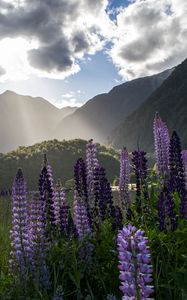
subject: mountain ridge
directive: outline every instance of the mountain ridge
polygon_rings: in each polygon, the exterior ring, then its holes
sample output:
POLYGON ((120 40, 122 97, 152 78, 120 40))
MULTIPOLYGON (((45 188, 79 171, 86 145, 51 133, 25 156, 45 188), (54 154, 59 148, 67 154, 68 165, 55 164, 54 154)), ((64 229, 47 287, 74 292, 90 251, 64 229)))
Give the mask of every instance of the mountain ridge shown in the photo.
POLYGON ((0 152, 6 152, 11 150, 21 145, 30 145, 34 143, 39 142, 46 139, 50 139, 53 134, 53 130, 57 124, 71 111, 60 110, 45 99, 40 97, 35 97, 20 95, 12 91, 7 90, 3 93, 0 96, 0 152))
POLYGON ((154 116, 156 111, 159 113, 168 126, 170 133, 171 134, 174 129, 179 133, 183 144, 187 146, 187 136, 185 132, 187 131, 187 62, 186 58, 180 65, 179 64, 170 75, 154 93, 136 110, 131 114, 117 127, 112 132, 109 140, 109 144, 116 148, 120 148, 124 146, 128 147, 129 151, 134 150, 139 144, 139 147, 144 149, 150 153, 153 149, 153 134, 152 129, 154 116))
POLYGON ((63 119, 57 131, 56 138, 79 138, 88 139, 91 137, 95 140, 102 143, 105 142, 108 135, 120 122, 145 101, 148 96, 167 78, 173 69, 169 69, 155 75, 139 78, 119 85, 112 88, 108 93, 104 93, 97 95, 86 102, 83 106, 79 108, 70 116, 63 119))

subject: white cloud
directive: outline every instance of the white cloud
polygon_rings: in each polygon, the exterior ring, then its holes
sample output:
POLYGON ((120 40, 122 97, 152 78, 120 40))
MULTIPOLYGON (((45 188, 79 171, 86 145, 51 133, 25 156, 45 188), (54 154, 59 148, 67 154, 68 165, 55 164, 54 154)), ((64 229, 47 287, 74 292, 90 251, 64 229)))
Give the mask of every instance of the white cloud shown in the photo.
POLYGON ((113 23, 110 19, 105 10, 108 4, 107 0, 75 0, 66 1, 64 0, 55 0, 55 3, 50 0, 41 1, 35 0, 13 1, 15 0, 0 0, 0 19, 1 61, 7 60, 4 64, 6 71, 6 75, 4 79, 12 79, 12 74, 15 74, 14 80, 24 79, 31 74, 35 74, 41 77, 47 77, 51 78, 62 79, 76 73, 80 70, 80 61, 84 60, 85 55, 93 55, 98 51, 102 49, 109 35, 112 31, 113 23), (8 38, 13 52, 11 59, 11 63, 8 64, 10 49, 7 54, 5 50, 8 38), (21 43, 25 46, 20 47, 21 43))
POLYGON ((40 77, 63 79, 80 71, 80 62, 87 63, 96 52, 102 50, 108 54, 123 79, 129 79, 152 74, 173 66, 179 63, 186 57, 187 41, 187 0, 129 0, 129 6, 118 8, 112 11, 108 9, 109 0, 57 0, 53 1, 49 0, 42 1, 34 0, 0 0, 0 59, 1 73, 0 80, 23 80, 34 74, 40 77), (109 19, 111 12, 113 20, 109 19))
POLYGON ((53 104, 60 108, 68 106, 75 107, 79 107, 83 105, 83 102, 81 100, 81 95, 85 93, 84 92, 80 90, 75 90, 77 91, 70 91, 67 93, 61 95, 60 99, 54 101, 53 99, 53 104))
POLYGON ((152 74, 174 66, 186 58, 187 48, 187 1, 181 0, 136 0, 126 8, 121 9, 116 19, 117 28, 113 44, 109 52, 108 52, 119 71, 119 73, 123 78, 128 80, 133 78, 152 74))

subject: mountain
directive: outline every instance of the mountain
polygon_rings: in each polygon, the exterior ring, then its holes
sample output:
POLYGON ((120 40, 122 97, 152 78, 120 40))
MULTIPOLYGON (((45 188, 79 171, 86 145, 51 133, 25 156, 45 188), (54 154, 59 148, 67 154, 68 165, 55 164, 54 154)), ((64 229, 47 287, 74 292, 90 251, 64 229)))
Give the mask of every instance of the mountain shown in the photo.
POLYGON ((68 116, 69 115, 74 113, 77 109, 77 107, 73 107, 67 106, 68 107, 64 107, 60 109, 61 113, 61 117, 62 119, 68 116))
POLYGON ((130 151, 136 149, 138 144, 139 146, 149 152, 153 150, 153 135, 152 131, 155 112, 159 112, 163 120, 167 123, 170 133, 174 130, 176 130, 180 136, 184 147, 187 147, 187 58, 182 64, 178 65, 168 78, 161 85, 137 110, 127 117, 125 121, 113 131, 110 137, 110 144, 116 148, 120 148, 126 146, 130 151))
MULTIPOLYGON (((37 189, 38 177, 40 172, 43 156, 42 154, 44 149, 48 159, 51 166, 52 166, 54 178, 54 184, 58 178, 61 178, 63 185, 69 180, 73 178, 74 166, 77 159, 81 157, 85 158, 86 141, 76 139, 78 140, 65 141, 61 141, 55 140, 47 141, 40 143, 27 147, 20 147, 16 150, 8 153, 0 153, 0 189, 7 189, 11 187, 15 175, 18 168, 21 167, 23 170, 25 177, 27 181, 27 185, 29 190, 37 189)), ((107 148, 98 144, 97 146, 98 152, 98 158, 101 163, 106 169, 107 175, 111 183, 114 179, 114 177, 119 175, 119 159, 118 155, 115 150, 107 148)))
POLYGON ((115 87, 108 93, 98 95, 91 99, 84 105, 69 116, 63 119, 60 125, 55 132, 56 137, 61 139, 63 138, 67 139, 72 138, 80 138, 87 139, 92 138, 97 141, 102 142, 106 141, 108 134, 130 114, 142 104, 149 95, 161 85, 164 80, 168 77, 172 70, 167 70, 163 72, 152 76, 136 79, 125 83, 115 87))
POLYGON ((39 142, 52 137, 54 129, 59 124, 61 120, 69 114, 75 111, 75 108, 71 109, 70 107, 62 109, 61 110, 57 108, 44 99, 39 97, 35 98, 29 96, 25 96, 19 95, 11 91, 7 91, 0 95, 0 152, 9 151, 21 145, 30 145, 34 143, 39 142))

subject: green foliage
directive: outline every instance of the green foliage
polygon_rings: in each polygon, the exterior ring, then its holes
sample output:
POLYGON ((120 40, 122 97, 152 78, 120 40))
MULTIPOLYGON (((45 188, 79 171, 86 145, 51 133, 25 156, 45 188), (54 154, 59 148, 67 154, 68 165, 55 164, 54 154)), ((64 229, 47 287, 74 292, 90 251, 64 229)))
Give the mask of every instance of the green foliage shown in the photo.
MULTIPOLYGON (((118 263, 116 241, 117 231, 113 230, 109 219, 100 224, 98 232, 94 239, 87 239, 81 242, 74 238, 57 237, 56 242, 50 249, 47 262, 50 270, 52 284, 49 294, 45 291, 40 290, 30 282, 27 287, 21 286, 12 278, 8 275, 9 243, 10 213, 10 202, 8 198, 0 198, 0 299, 5 300, 17 299, 20 300, 52 300, 55 291, 58 286, 62 286, 64 293, 65 300, 83 299, 92 300, 106 300, 107 294, 115 294, 118 300, 122 298, 121 292, 119 290, 119 272, 117 267, 118 263), (88 245, 92 245, 91 259, 80 259, 83 249, 87 249, 88 245)), ((140 218, 136 215, 134 204, 132 207, 134 217, 132 218, 131 223, 144 230, 149 240, 153 269, 153 273, 155 292, 154 298, 157 300, 187 300, 187 220, 181 220, 178 216, 178 226, 176 232, 171 232, 169 228, 167 232, 160 232, 158 221, 158 204, 159 184, 154 172, 151 172, 147 183, 149 187, 149 200, 148 204, 150 211, 146 210, 144 218, 140 218), (147 211, 152 218, 146 216, 147 211)), ((174 194, 176 211, 178 213, 179 196, 174 194)), ((72 194, 70 193, 67 202, 72 203, 72 194)), ((128 220, 124 220, 124 224, 128 224, 128 220)), ((117 197, 117 193, 115 193, 115 198, 117 197)))
MULTIPOLYGON (((44 149, 47 154, 48 159, 53 169, 54 181, 56 182, 59 177, 63 184, 68 180, 73 179, 73 168, 76 160, 81 157, 85 158, 86 141, 78 139, 73 140, 69 141, 59 141, 55 139, 51 141, 45 141, 41 143, 28 147, 20 147, 15 151, 10 152, 5 154, 0 154, 0 189, 7 189, 11 187, 15 174, 18 168, 21 167, 25 176, 28 186, 29 190, 36 190, 38 182, 38 177, 42 160, 42 156, 44 149)), ((119 171, 119 158, 117 153, 115 150, 98 145, 98 156, 99 160, 103 165, 106 169, 107 175, 110 182, 112 182, 115 176, 117 176, 119 171)))

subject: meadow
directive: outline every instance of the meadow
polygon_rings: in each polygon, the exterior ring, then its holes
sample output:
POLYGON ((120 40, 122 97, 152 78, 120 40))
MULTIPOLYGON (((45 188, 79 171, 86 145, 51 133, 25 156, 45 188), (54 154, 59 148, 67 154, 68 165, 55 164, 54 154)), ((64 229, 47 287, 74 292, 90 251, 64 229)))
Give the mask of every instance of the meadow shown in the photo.
POLYGON ((105 170, 98 160, 97 153, 97 146, 91 139, 86 146, 86 156, 75 161, 74 172, 74 191, 67 192, 60 181, 54 184, 52 168, 45 153, 41 172, 38 179, 38 191, 28 192, 22 169, 15 170, 15 178, 13 184, 11 197, 0 197, 0 299, 47 300, 79 299, 94 300, 143 300, 147 299, 170 300, 187 300, 187 155, 187 151, 181 149, 180 139, 175 131, 169 136, 167 126, 156 113, 153 126, 153 133, 155 149, 156 167, 148 172, 147 154, 142 149, 138 149, 131 153, 125 148, 121 149, 118 191, 112 192, 111 186, 107 178, 105 170), (136 187, 134 191, 129 191, 130 175, 133 171, 135 177, 136 187))

